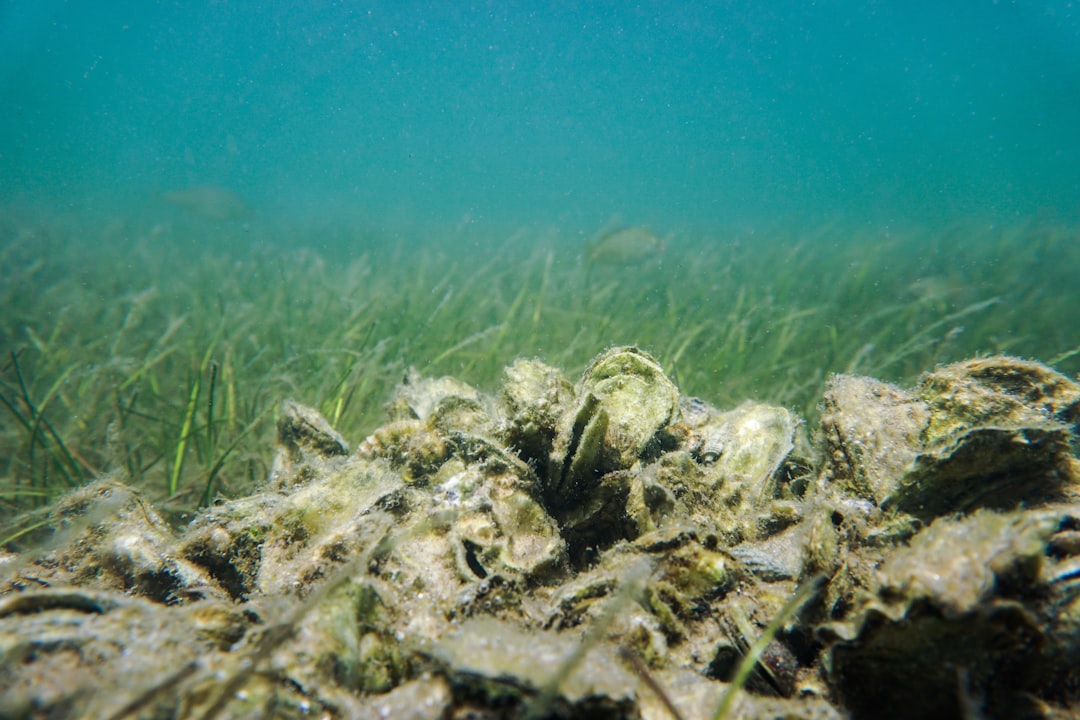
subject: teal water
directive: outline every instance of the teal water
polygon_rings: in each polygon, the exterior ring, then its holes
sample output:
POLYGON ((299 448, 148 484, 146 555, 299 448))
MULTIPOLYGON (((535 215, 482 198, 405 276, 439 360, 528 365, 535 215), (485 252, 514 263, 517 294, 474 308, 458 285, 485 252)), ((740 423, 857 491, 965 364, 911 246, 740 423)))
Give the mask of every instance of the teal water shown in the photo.
POLYGON ((64 206, 136 205, 162 191, 199 183, 228 187, 246 198, 264 217, 301 223, 337 218, 392 230, 467 226, 498 233, 527 225, 589 234, 610 220, 650 224, 665 232, 744 225, 780 217, 884 225, 974 217, 996 221, 1027 217, 1074 221, 1080 212, 1080 9, 1068 2, 886 2, 562 3, 274 2, 234 1, 154 2, 5 0, 0 12, 0 201, 43 201, 64 206))
POLYGON ((538 357, 575 377, 605 346, 634 343, 654 354, 685 392, 725 406, 750 398, 793 406, 811 420, 830 372, 857 372, 904 384, 936 364, 995 353, 1037 358, 1074 377, 1080 370, 1080 132, 1080 12, 1067 2, 565 3, 502 3, 0 0, 0 405, 0 484, 56 485, 123 463, 133 477, 195 487, 213 466, 214 432, 223 422, 239 463, 221 472, 233 488, 266 474, 247 461, 273 446, 273 414, 285 396, 317 406, 353 439, 361 438, 384 419, 383 405, 407 368, 455 376, 492 392, 515 357, 538 357), (599 237, 620 225, 641 226, 642 257, 623 246, 594 252, 599 237), (38 416, 55 426, 53 457, 41 460, 38 416), (209 388, 217 380, 227 389, 226 417, 209 388), (208 447, 190 450, 182 428, 191 426, 208 447), (124 424, 134 433, 121 449, 110 429, 124 424))

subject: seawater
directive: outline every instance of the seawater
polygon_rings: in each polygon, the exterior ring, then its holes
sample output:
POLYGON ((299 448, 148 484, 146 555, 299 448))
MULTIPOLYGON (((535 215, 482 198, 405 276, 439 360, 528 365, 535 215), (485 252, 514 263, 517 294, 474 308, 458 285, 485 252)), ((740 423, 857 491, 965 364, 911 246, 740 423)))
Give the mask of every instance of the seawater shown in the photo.
POLYGON ((556 224, 590 231, 616 215, 629 224, 649 223, 662 228, 715 227, 780 215, 883 223, 971 215, 1000 220, 1023 215, 1075 218, 1080 209, 1080 9, 1070 2, 847 2, 599 3, 257 2, 79 2, 11 0, 0 5, 0 168, 5 200, 39 194, 56 201, 124 202, 199 182, 241 191, 259 209, 294 219, 342 215, 385 226, 556 224))
MULTIPOLYGON (((822 257, 851 244, 902 243, 914 258, 902 287, 967 286, 966 303, 1009 293, 1014 281, 1053 270, 1049 293, 1066 299, 1076 254, 1067 251, 1071 231, 1016 267, 1001 266, 1045 227, 1072 228, 1080 218, 1080 11, 1070 2, 604 2, 547 4, 515 2, 105 2, 8 0, 0 12, 0 204, 89 219, 70 242, 103 245, 147 237, 165 247, 248 247, 270 240, 286 251, 299 244, 345 260, 374 245, 397 250, 394 261, 411 262, 421 255, 472 266, 487 260, 500 241, 553 249, 553 273, 581 273, 583 245, 612 228, 643 225, 664 239, 666 283, 652 303, 677 301, 682 275, 735 244, 806 245, 822 257), (251 215, 231 224, 168 204, 169 193, 203 185, 228 191, 252 208, 251 215), (935 267, 934 248, 959 243, 957 228, 974 228, 974 256, 949 256, 949 267, 935 267), (1002 237, 996 228, 1028 228, 1002 237)), ((1016 352, 1065 354, 1076 332, 1061 328, 1053 343, 1009 345, 1016 352)), ((544 260, 546 252, 526 249, 508 256, 544 260)), ((909 297, 888 291, 880 302, 893 305, 909 297)), ((883 266, 866 275, 870 283, 889 274, 883 266)), ((951 298, 941 315, 963 307, 951 298)), ((975 338, 967 350, 989 347, 975 338)))

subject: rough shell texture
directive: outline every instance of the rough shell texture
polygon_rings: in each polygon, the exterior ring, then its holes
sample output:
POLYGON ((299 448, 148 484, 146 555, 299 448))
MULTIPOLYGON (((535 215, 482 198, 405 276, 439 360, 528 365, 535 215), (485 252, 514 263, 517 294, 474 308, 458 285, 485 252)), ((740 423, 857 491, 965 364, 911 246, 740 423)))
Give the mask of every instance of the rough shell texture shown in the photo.
MULTIPOLYGON (((4 670, 0 684, 0 717, 39 717, 43 707, 52 708, 51 717, 108 717, 164 678, 192 676, 199 667, 226 667, 228 646, 245 634, 251 623, 238 608, 218 601, 206 601, 165 611, 160 604, 140 598, 128 598, 117 592, 68 587, 11 594, 0 601, 0 665, 4 670), (71 708, 73 697, 80 701, 71 708)), ((284 687, 280 697, 284 706, 294 705, 303 697, 284 687)))
POLYGON ((390 420, 411 419, 428 420, 441 402, 450 399, 479 403, 482 397, 476 389, 452 377, 426 378, 413 368, 409 368, 402 381, 395 390, 394 395, 387 408, 390 420))
POLYGON ((908 391, 867 378, 836 376, 830 383, 823 402, 822 425, 825 447, 824 479, 840 484, 842 490, 884 507, 911 514, 925 521, 953 512, 988 507, 1007 509, 1025 502, 1068 498, 1074 483, 1070 444, 1076 431, 1080 386, 1039 364, 1001 356, 958 363, 925 375, 914 390, 908 391))
POLYGON ((651 356, 636 348, 615 347, 598 356, 585 371, 576 389, 577 403, 558 419, 554 444, 549 463, 546 492, 550 505, 572 503, 589 494, 604 474, 630 468, 647 453, 654 454, 659 450, 658 432, 676 419, 679 405, 678 390, 651 356))
POLYGON ((930 420, 930 408, 904 389, 867 377, 836 375, 830 381, 822 402, 821 418, 825 456, 824 475, 829 481, 839 484, 842 492, 880 503, 888 497, 897 478, 909 470, 918 454, 920 438, 930 420))
POLYGON ((585 371, 579 384, 578 396, 592 395, 598 399, 609 420, 603 446, 603 468, 608 469, 624 469, 633 464, 653 442, 659 430, 676 419, 679 405, 679 392, 654 358, 639 349, 631 347, 617 347, 608 350, 596 358, 585 371))
POLYGON ((1059 697, 1075 689, 1078 633, 1074 606, 1078 591, 1073 580, 1077 558, 1054 546, 1064 529, 1077 526, 1080 506, 1071 505, 1003 514, 982 510, 962 519, 939 519, 914 537, 909 546, 895 550, 876 574, 873 591, 866 593, 845 621, 826 624, 818 632, 831 646, 829 658, 833 681, 849 706, 860 714, 876 713, 881 717, 942 717, 963 715, 965 700, 984 708, 994 717, 1021 717, 1037 713, 1036 696, 1059 697))
POLYGON ((1075 431, 1080 420, 1080 385, 1039 363, 1008 357, 989 357, 970 360, 946 366, 923 376, 916 388, 916 394, 933 408, 932 422, 926 430, 926 442, 931 445, 947 442, 957 434, 979 426, 1023 427, 1041 420, 1067 424, 1075 431))
POLYGON ((794 447, 794 439, 797 421, 793 413, 784 408, 757 403, 747 402, 733 410, 718 415, 699 429, 702 439, 701 457, 704 462, 711 466, 710 471, 729 491, 736 490, 751 504, 759 506, 775 496, 775 479, 777 471, 794 447))
POLYGON ((518 360, 504 370, 504 379, 499 397, 501 409, 506 419, 502 437, 507 446, 513 448, 526 460, 538 465, 546 465, 555 436, 555 429, 559 419, 574 402, 574 391, 572 386, 559 370, 536 360, 518 360))
POLYGON ((1080 506, 1075 500, 1077 386, 1041 365, 1007 358, 988 358, 938 369, 909 390, 850 375, 834 377, 823 403, 820 457, 795 449, 799 419, 785 409, 750 403, 725 411, 677 393, 654 359, 634 348, 614 348, 596 358, 573 388, 555 368, 525 360, 508 369, 497 401, 453 380, 408 375, 392 401, 389 420, 353 452, 317 411, 292 402, 282 405, 274 470, 261 491, 202 510, 184 527, 172 527, 138 493, 107 477, 22 520, 20 547, 0 555, 0 715, 22 717, 371 717, 423 719, 545 717, 629 720, 711 716, 754 647, 763 647, 727 717, 1061 717, 1080 713, 1080 506), (799 587, 814 592, 808 601, 791 604, 799 587))

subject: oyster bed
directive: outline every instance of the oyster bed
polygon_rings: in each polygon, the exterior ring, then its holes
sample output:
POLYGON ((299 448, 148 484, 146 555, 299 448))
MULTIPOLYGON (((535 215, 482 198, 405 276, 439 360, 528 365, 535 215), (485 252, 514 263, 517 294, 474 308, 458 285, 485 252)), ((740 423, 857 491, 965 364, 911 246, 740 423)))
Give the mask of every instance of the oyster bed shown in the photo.
POLYGON ((725 411, 681 394, 652 357, 636 348, 615 347, 597 356, 574 385, 558 370, 533 359, 514 362, 494 398, 453 379, 407 375, 388 407, 389 420, 354 449, 316 411, 289 400, 281 407, 275 468, 262 492, 209 507, 179 530, 118 478, 108 476, 74 492, 48 510, 38 535, 0 558, 0 717, 706 718, 711 717, 1067 717, 1080 711, 1080 464, 1077 456, 1080 386, 1041 364, 1007 357, 980 358, 939 368, 906 389, 864 377, 835 375, 822 398, 820 427, 810 430, 788 409, 749 402, 725 411))

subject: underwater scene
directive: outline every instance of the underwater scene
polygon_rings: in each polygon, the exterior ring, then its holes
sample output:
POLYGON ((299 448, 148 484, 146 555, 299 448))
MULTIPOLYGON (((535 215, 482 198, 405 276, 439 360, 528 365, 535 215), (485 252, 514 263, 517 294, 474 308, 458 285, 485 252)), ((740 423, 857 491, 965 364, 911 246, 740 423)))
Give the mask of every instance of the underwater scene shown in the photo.
POLYGON ((0 3, 0 468, 0 718, 647 718, 1065 718, 1080 715, 1080 7, 1068 2, 496 3, 8 0, 0 3))

